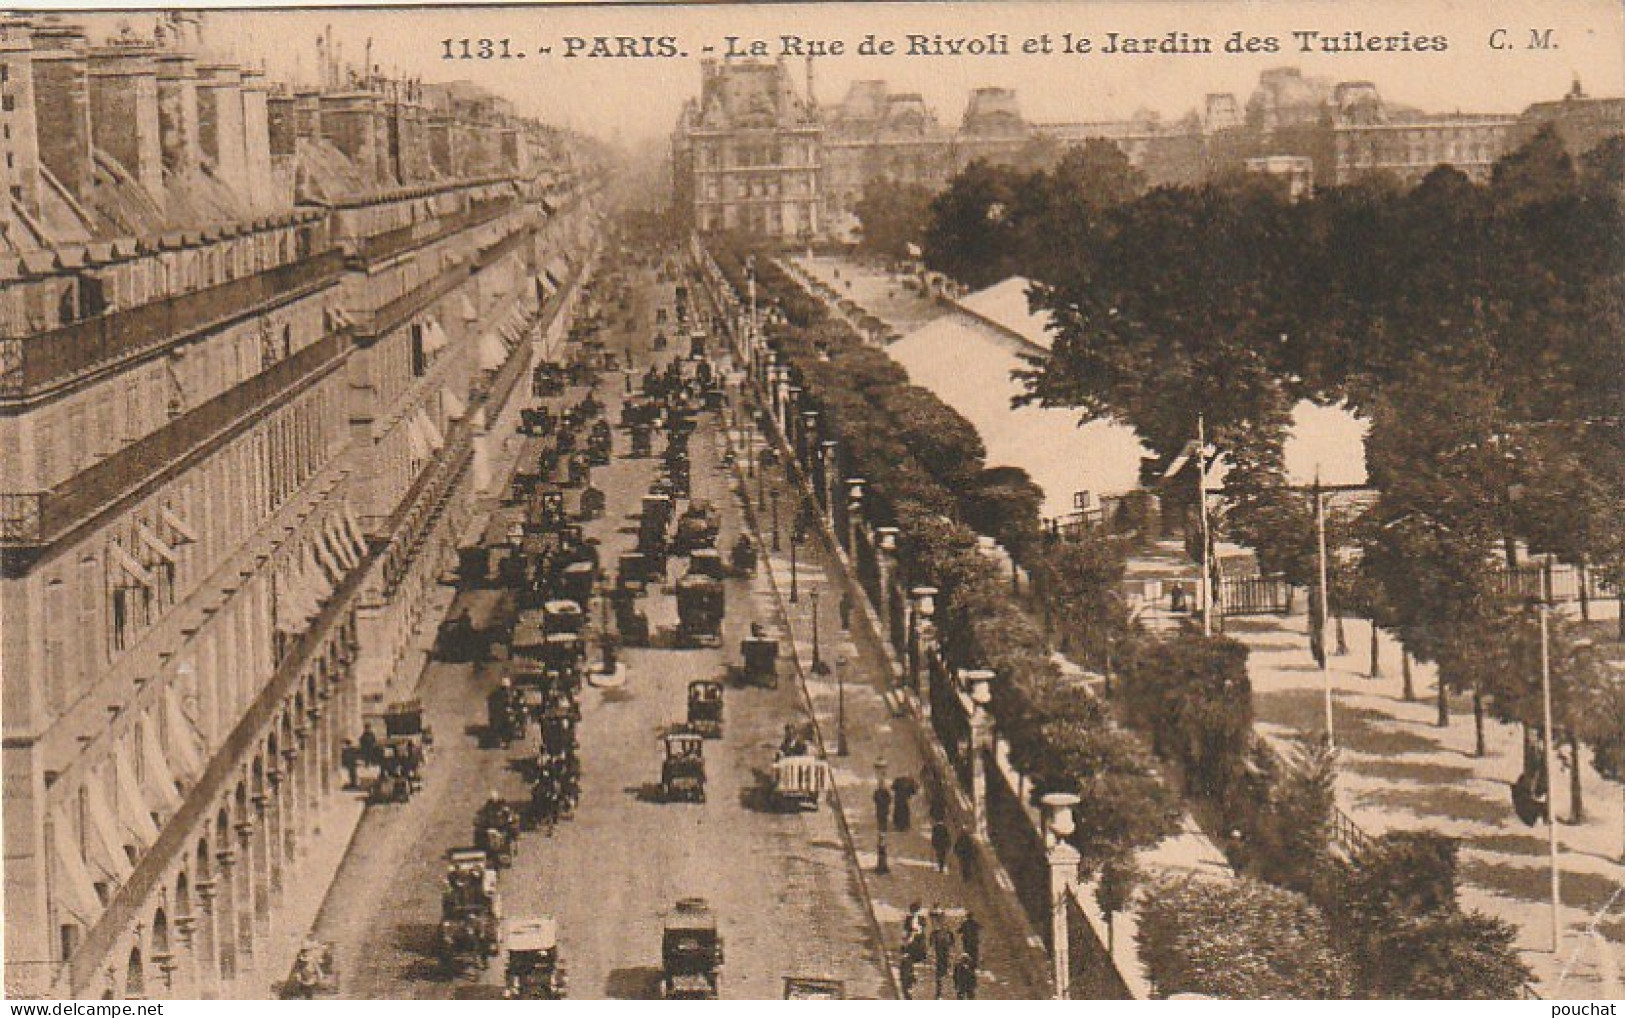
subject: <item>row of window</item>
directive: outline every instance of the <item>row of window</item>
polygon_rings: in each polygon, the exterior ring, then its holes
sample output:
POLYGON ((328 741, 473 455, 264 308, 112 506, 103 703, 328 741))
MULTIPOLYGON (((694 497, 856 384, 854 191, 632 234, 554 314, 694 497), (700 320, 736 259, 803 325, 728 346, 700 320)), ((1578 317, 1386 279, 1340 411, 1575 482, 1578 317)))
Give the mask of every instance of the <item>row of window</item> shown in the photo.
POLYGON ((326 246, 326 224, 315 223, 265 230, 196 247, 168 250, 132 257, 122 261, 75 272, 65 271, 42 278, 15 282, 0 290, 0 331, 9 336, 28 336, 98 315, 204 289, 303 260, 326 246))

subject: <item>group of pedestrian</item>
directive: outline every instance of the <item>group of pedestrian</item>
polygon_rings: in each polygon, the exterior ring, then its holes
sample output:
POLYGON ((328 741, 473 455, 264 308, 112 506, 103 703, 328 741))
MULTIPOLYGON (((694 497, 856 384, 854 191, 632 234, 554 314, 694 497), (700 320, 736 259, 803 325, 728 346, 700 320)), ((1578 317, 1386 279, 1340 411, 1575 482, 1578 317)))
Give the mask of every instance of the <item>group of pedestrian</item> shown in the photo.
POLYGON ((934 996, 941 1000, 946 983, 950 986, 956 999, 967 1000, 976 998, 980 950, 981 925, 969 911, 956 924, 941 905, 934 905, 928 914, 918 901, 911 905, 903 925, 903 937, 899 955, 899 979, 904 999, 913 999, 919 968, 929 961, 932 966, 934 996))
POLYGON ((918 784, 912 776, 907 774, 895 777, 889 786, 883 783, 878 784, 873 795, 877 818, 877 826, 882 831, 890 829, 899 832, 908 832, 912 823, 911 800, 918 791, 918 784))

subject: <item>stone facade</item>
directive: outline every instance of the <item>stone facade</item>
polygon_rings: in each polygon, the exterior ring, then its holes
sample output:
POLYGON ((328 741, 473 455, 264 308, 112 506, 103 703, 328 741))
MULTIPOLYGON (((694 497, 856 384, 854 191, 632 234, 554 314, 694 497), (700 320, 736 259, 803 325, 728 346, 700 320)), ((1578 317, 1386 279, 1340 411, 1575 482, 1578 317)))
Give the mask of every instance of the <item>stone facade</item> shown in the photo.
POLYGON ((409 678, 434 579, 451 558, 476 480, 469 464, 513 426, 503 414, 533 351, 490 330, 559 313, 566 295, 537 285, 546 266, 563 267, 565 291, 584 273, 596 222, 585 160, 571 157, 558 133, 514 121, 499 103, 443 103, 440 116, 464 138, 478 176, 436 176, 385 115, 426 121, 414 88, 387 82, 286 99, 243 68, 202 59, 194 16, 182 15, 155 41, 120 38, 93 48, 71 24, 0 24, 0 95, 28 96, 9 79, 24 68, 36 101, 4 111, 51 140, 34 182, 57 196, 28 210, 26 189, 9 194, 32 226, 8 229, 0 253, 0 580, 7 996, 14 997, 256 997, 284 974, 267 970, 288 891, 311 879, 311 846, 334 835, 340 745, 409 678), (355 119, 355 160, 325 142, 323 99, 379 114, 355 119), (325 201, 304 206, 278 185, 295 167, 325 201))

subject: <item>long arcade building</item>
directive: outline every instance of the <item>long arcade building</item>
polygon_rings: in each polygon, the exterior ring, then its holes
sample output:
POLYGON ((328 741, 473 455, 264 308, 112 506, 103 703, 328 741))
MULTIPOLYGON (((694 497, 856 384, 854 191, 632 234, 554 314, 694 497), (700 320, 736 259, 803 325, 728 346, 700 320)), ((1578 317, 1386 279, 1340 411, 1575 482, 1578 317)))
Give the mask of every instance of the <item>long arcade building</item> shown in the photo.
POLYGON ((545 335, 556 336, 596 252, 595 174, 559 133, 516 121, 488 97, 355 79, 295 96, 244 85, 241 69, 199 63, 183 23, 156 42, 91 47, 69 27, 8 22, 0 30, 8 116, 39 114, 6 133, 38 155, 22 185, 11 185, 0 297, 0 659, 3 676, 5 987, 9 997, 174 997, 260 995, 277 974, 263 971, 284 896, 309 878, 308 857, 340 792, 339 745, 423 663, 413 640, 437 575, 455 558, 455 541, 512 428, 514 395, 545 335), (65 129, 83 134, 82 153, 60 147, 65 129), (274 183, 290 184, 279 208, 274 183))

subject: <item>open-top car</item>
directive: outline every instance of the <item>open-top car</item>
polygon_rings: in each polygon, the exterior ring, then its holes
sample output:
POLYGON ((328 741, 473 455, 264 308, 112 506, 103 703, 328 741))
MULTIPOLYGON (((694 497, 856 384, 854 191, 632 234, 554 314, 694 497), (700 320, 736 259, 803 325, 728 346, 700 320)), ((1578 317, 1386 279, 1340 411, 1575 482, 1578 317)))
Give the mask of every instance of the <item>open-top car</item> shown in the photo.
POLYGON ((662 799, 667 802, 683 801, 699 803, 704 802, 706 780, 703 753, 703 735, 684 729, 669 732, 662 736, 665 756, 662 762, 660 790, 662 799))

